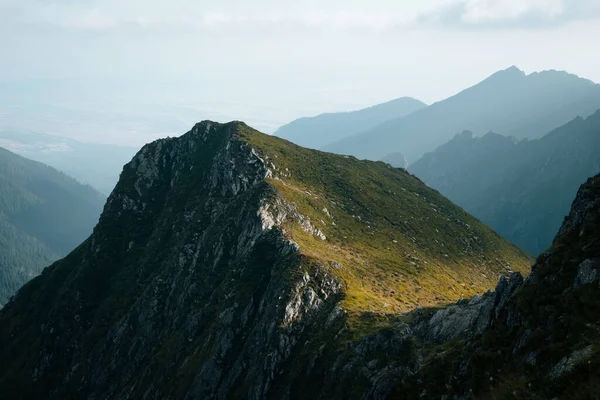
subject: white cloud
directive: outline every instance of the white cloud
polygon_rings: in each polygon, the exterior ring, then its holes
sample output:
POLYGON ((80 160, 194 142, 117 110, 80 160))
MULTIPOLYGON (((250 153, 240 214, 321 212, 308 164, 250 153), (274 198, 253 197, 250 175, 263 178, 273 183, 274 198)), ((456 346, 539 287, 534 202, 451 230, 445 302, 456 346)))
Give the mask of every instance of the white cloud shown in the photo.
MULTIPOLYGON (((567 5, 567 0, 424 0, 416 2, 385 0, 372 0, 368 2, 353 0, 330 0, 326 1, 306 0, 302 2, 288 1, 256 0, 252 2, 227 0, 217 3, 205 1, 177 0, 166 1, 160 0, 89 0, 81 1, 33 0, 25 2, 21 0, 0 0, 0 21, 13 24, 18 23, 54 25, 59 27, 86 30, 103 30, 119 28, 123 26, 143 28, 172 28, 239 31, 256 29, 277 31, 294 29, 326 31, 337 30, 364 30, 377 31, 417 27, 426 20, 428 26, 441 25, 450 18, 456 18, 455 25, 475 26, 481 24, 511 21, 530 16, 551 20, 559 17, 571 8, 583 9, 590 8, 594 0, 572 0, 567 5)), ((585 14, 578 11, 579 18, 585 14)))
POLYGON ((85 30, 104 30, 113 28, 117 26, 119 22, 117 19, 110 15, 106 14, 95 8, 69 19, 66 19, 60 22, 66 27, 75 28, 85 30))
POLYGON ((464 6, 464 12, 462 16, 462 20, 468 23, 494 22, 508 20, 514 20, 527 15, 532 15, 548 19, 552 19, 561 15, 564 11, 564 5, 562 0, 467 0, 464 6))

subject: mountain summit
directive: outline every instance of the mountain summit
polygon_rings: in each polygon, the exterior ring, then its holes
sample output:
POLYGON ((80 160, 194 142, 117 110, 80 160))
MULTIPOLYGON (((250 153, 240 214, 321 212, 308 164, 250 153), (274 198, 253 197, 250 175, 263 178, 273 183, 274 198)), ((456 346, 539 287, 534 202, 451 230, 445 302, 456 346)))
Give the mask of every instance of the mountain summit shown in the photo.
POLYGON ((373 337, 371 333, 400 324, 407 312, 421 306, 437 306, 492 289, 499 276, 528 271, 532 259, 405 171, 379 163, 305 149, 280 139, 260 133, 239 122, 224 124, 204 121, 182 137, 159 140, 144 147, 123 170, 120 181, 109 198, 99 222, 90 238, 64 259, 47 268, 41 276, 28 283, 0 313, 0 392, 10 398, 48 399, 81 398, 287 398, 301 396, 349 398, 371 386, 368 376, 387 369, 386 364, 371 363, 371 369, 356 375, 385 341, 391 341, 395 353, 413 354, 411 342, 396 341, 393 333, 373 337), (338 385, 350 371, 348 385, 338 385), (360 354, 361 363, 352 361, 352 354, 360 354))
POLYGON ((325 147, 325 150, 343 154, 351 154, 361 158, 377 160, 391 153, 398 152, 405 154, 410 164, 416 162, 424 153, 429 152, 451 139, 455 132, 466 130, 472 131, 478 136, 490 131, 519 139, 540 137, 555 128, 565 124, 577 116, 587 117, 600 108, 600 86, 590 81, 562 71, 545 71, 527 75, 513 66, 506 70, 498 72, 476 85, 440 102, 401 118, 386 122, 362 133, 344 139, 325 147))

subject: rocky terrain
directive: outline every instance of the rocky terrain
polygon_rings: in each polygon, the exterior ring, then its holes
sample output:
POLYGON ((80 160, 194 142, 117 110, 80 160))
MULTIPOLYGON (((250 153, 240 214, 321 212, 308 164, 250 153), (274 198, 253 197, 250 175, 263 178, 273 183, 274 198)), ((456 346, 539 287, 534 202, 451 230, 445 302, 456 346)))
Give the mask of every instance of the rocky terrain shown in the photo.
POLYGON ((52 399, 352 398, 384 398, 420 371, 430 358, 425 343, 453 340, 475 325, 478 333, 486 330, 496 304, 503 304, 519 281, 502 277, 498 292, 483 294, 502 276, 529 272, 531 258, 402 169, 378 163, 304 149, 283 140, 258 133, 242 123, 219 124, 205 121, 180 138, 164 139, 145 146, 125 168, 91 237, 64 259, 45 269, 41 276, 28 283, 0 313, 0 392, 9 398, 52 399), (469 300, 435 314, 435 308, 475 295, 481 295, 469 300))

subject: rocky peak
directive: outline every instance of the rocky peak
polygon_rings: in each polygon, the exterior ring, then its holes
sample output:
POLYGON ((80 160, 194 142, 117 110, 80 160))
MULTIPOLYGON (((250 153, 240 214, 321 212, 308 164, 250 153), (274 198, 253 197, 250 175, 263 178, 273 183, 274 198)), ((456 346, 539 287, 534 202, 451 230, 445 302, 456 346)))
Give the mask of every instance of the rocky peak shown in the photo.
POLYGON ((486 79, 481 83, 486 84, 493 84, 495 85, 505 83, 516 83, 521 79, 526 77, 528 75, 523 71, 513 65, 513 66, 497 72, 493 74, 486 79))
POLYGON ((455 136, 456 139, 460 139, 469 140, 473 139, 474 135, 472 131, 466 130, 465 130, 460 133, 457 133, 455 136))
MULTIPOLYGON (((59 399, 75 394, 80 398, 288 398, 311 394, 316 398, 347 397, 365 387, 376 389, 373 396, 389 393, 389 387, 379 387, 370 381, 389 369, 384 360, 377 361, 386 347, 397 356, 411 351, 418 339, 408 334, 411 328, 403 320, 407 312, 418 307, 439 305, 487 291, 499 277, 515 271, 528 272, 529 257, 406 172, 386 165, 306 149, 258 132, 239 122, 224 124, 204 121, 179 138, 162 139, 146 146, 126 165, 91 237, 66 258, 47 268, 41 276, 31 282, 0 312, 0 340, 4 362, 0 364, 0 391, 30 398, 59 399), (368 373, 359 372, 369 362, 368 373)), ((419 364, 412 357, 397 365, 412 369, 419 364)))

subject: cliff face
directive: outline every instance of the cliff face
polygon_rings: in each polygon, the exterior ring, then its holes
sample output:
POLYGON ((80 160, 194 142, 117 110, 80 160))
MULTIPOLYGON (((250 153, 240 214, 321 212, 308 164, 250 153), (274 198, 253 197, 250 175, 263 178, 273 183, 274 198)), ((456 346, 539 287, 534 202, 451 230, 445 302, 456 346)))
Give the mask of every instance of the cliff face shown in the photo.
POLYGON ((68 256, 28 283, 0 313, 0 392, 11 398, 69 399, 261 398, 384 398, 397 386, 399 376, 414 376, 424 359, 422 343, 452 339, 473 323, 482 324, 478 309, 499 296, 489 293, 468 303, 470 320, 430 329, 426 324, 438 326, 419 310, 414 319, 401 313, 422 305, 437 305, 486 291, 499 275, 528 270, 529 257, 408 174, 381 164, 310 151, 259 133, 240 123, 221 124, 202 122, 181 138, 160 140, 144 147, 125 168, 91 237, 68 256))

